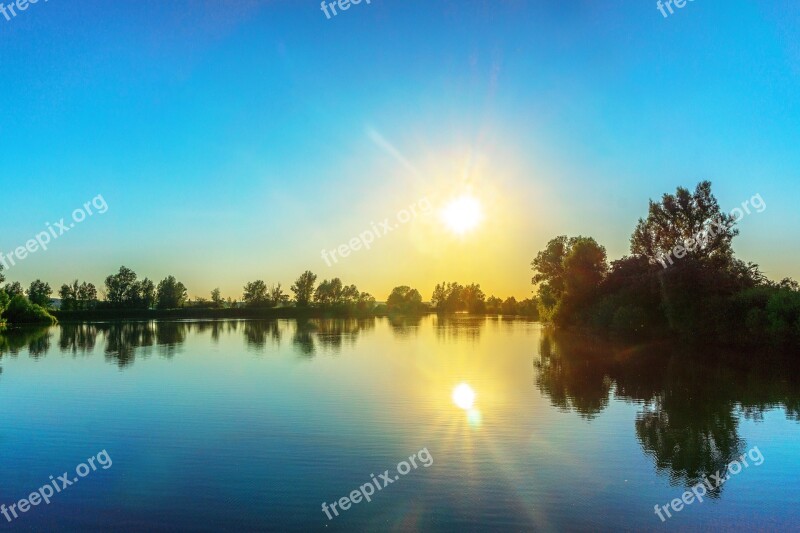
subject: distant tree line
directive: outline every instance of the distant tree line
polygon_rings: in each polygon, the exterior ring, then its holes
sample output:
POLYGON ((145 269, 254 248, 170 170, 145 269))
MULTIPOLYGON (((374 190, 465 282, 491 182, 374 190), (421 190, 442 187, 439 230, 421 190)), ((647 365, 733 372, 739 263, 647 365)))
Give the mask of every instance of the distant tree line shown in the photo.
POLYGON ((538 305, 541 318, 560 326, 586 327, 620 337, 677 337, 687 340, 739 344, 758 344, 767 342, 800 343, 800 286, 792 279, 770 282, 756 264, 735 259, 731 242, 738 234, 733 218, 721 211, 708 181, 703 181, 692 192, 680 186, 674 195, 665 193, 660 202, 650 202, 647 219, 640 219, 631 238, 630 255, 608 263, 606 249, 590 237, 555 237, 533 260, 533 283, 538 286, 538 305), (669 265, 663 260, 671 252, 677 252, 669 265))
POLYGON ((432 295, 431 304, 436 311, 440 313, 466 312, 476 314, 521 315, 538 318, 538 307, 535 299, 528 299, 518 302, 513 296, 503 300, 493 295, 487 299, 479 284, 472 284, 463 286, 455 282, 437 284, 432 295))
MULTIPOLYGON (((171 275, 156 284, 148 278, 140 279, 132 269, 122 266, 117 273, 105 278, 103 299, 98 294, 98 290, 92 283, 76 280, 62 285, 58 292, 60 312, 113 311, 244 308, 249 309, 268 309, 288 307, 323 310, 338 314, 374 314, 417 315, 431 312, 446 313, 467 312, 477 314, 492 314, 536 316, 538 309, 534 299, 518 302, 512 297, 505 300, 492 296, 487 299, 478 284, 463 286, 457 283, 437 284, 430 304, 424 302, 419 290, 406 286, 394 287, 385 304, 378 304, 373 296, 338 278, 317 282, 317 275, 309 271, 303 272, 290 287, 290 294, 285 293, 280 283, 267 285, 262 279, 245 283, 240 301, 222 298, 219 288, 215 288, 210 295, 210 299, 202 298, 189 299, 186 286, 171 275)), ((53 309, 51 285, 36 279, 25 292, 18 282, 8 284, 0 290, 0 315, 16 297, 15 309, 31 305, 29 316, 34 321, 51 321, 48 311, 53 309)), ((0 274, 0 284, 4 280, 0 274)), ((19 312, 16 321, 20 321, 19 312)))

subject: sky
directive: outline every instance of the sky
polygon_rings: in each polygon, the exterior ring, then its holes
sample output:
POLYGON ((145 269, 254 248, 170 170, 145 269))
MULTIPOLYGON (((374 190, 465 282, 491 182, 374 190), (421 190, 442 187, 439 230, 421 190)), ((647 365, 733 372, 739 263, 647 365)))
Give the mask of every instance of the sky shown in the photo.
POLYGON ((0 190, 4 199, 0 251, 6 255, 58 222, 100 195, 107 211, 93 214, 47 244, 3 272, 25 286, 39 277, 55 288, 76 278, 97 284, 124 265, 155 281, 174 274, 194 296, 208 297, 214 287, 236 300, 246 282, 258 279, 288 287, 306 269, 323 279, 338 277, 383 301, 395 285, 411 285, 428 299, 437 281, 479 282, 487 295, 530 297, 530 261, 555 235, 592 235, 614 260, 629 252, 629 237, 651 199, 707 179, 725 211, 761 194, 767 209, 744 217, 734 247, 739 258, 758 263, 770 278, 800 277, 800 4, 784 0, 758 2, 694 0, 665 18, 652 1, 478 1, 366 0, 328 19, 316 0, 256 1, 42 0, 8 20, 0 15, 0 190), (480 203, 483 220, 471 231, 458 235, 442 222, 441 210, 464 195, 480 203), (334 260, 321 256, 372 229, 375 241, 334 260))

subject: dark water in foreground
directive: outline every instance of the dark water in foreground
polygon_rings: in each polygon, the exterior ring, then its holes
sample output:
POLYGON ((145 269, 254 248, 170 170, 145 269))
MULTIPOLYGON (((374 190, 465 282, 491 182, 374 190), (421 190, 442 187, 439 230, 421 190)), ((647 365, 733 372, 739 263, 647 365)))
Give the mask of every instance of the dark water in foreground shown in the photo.
POLYGON ((535 323, 489 319, 440 319, 393 323, 387 320, 164 322, 64 326, 0 336, 0 406, 0 503, 11 506, 66 472, 75 481, 77 467, 93 457, 95 470, 86 464, 83 477, 9 523, 1 514, 0 529, 45 531, 396 530, 409 531, 742 530, 800 530, 800 422, 800 380, 794 367, 745 354, 737 364, 720 364, 712 352, 668 357, 650 345, 621 350, 598 349, 573 337, 554 338, 535 323), (667 505, 709 474, 715 473, 756 446, 745 468, 662 523, 653 505, 667 505), (329 520, 322 509, 388 471, 391 482, 373 494, 329 520), (397 464, 414 454, 417 467, 399 476, 397 464))

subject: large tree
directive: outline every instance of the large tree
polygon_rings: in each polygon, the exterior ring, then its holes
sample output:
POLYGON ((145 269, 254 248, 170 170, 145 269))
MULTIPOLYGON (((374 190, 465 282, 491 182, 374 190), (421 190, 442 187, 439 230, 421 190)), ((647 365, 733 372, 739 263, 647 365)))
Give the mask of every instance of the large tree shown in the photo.
POLYGON ((580 236, 571 238, 560 236, 549 241, 545 249, 538 253, 531 265, 535 272, 531 282, 539 285, 538 289, 540 313, 544 319, 562 323, 568 323, 573 321, 580 310, 589 303, 600 283, 608 272, 606 249, 599 245, 593 238, 580 236))
POLYGON ((83 282, 77 290, 77 304, 80 309, 91 309, 95 307, 97 303, 97 288, 91 283, 83 282))
POLYGON ((331 280, 323 280, 316 289, 314 295, 314 299, 317 304, 325 306, 343 303, 345 298, 345 288, 340 278, 334 278, 331 280))
POLYGON ((314 294, 315 284, 317 279, 316 275, 309 271, 304 271, 290 288, 290 290, 294 293, 296 305, 299 307, 305 307, 309 305, 314 294))
POLYGON ((140 298, 141 287, 137 280, 137 276, 134 271, 124 266, 122 266, 117 274, 108 276, 105 281, 106 293, 106 299, 112 305, 118 307, 126 307, 134 305, 139 302, 140 298))
POLYGON ((38 279, 32 282, 27 292, 27 296, 31 303, 47 308, 50 307, 52 290, 49 284, 38 279))
POLYGON ((247 307, 265 307, 268 303, 268 290, 266 284, 261 280, 255 280, 257 281, 250 282, 245 285, 243 291, 243 301, 247 307))
POLYGON ((19 282, 10 282, 4 287, 4 291, 8 294, 10 298, 14 298, 16 296, 24 296, 24 290, 19 282))
POLYGON ((72 284, 63 284, 59 290, 59 296, 61 299, 61 310, 65 311, 90 309, 95 307, 97 299, 97 291, 93 284, 85 282, 81 283, 76 279, 72 284))
POLYGON ((398 286, 393 289, 386 302, 387 308, 389 312, 400 313, 416 313, 423 309, 422 300, 421 295, 417 289, 413 289, 408 286, 398 286))
POLYGON ((446 313, 457 312, 466 308, 463 298, 465 287, 456 282, 437 284, 432 295, 431 301, 437 312, 446 313))
POLYGON ((697 185, 694 194, 684 187, 678 187, 674 195, 664 194, 660 202, 650 201, 647 219, 640 219, 631 238, 631 251, 633 255, 645 257, 652 263, 660 262, 664 267, 674 262, 673 256, 681 260, 685 256, 702 260, 709 259, 722 266, 729 266, 733 259, 731 240, 738 234, 738 230, 733 227, 735 223, 734 217, 721 211, 718 203, 711 191, 711 182, 703 181, 697 185))
POLYGON ((186 287, 180 282, 178 282, 174 276, 170 275, 159 283, 156 294, 157 307, 160 309, 174 309, 182 307, 185 303, 188 297, 186 287))

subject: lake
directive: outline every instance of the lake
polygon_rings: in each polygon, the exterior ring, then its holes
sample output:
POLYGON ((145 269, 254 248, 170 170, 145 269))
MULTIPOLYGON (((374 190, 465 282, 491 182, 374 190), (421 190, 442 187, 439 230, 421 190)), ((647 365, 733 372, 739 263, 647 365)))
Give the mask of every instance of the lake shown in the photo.
POLYGON ((96 323, 0 334, 0 400, 4 416, 0 433, 0 504, 17 506, 10 522, 0 514, 0 528, 42 531, 299 531, 304 530, 397 531, 800 530, 800 452, 800 378, 795 366, 766 356, 741 354, 722 363, 721 353, 651 345, 614 348, 544 330, 539 323, 491 318, 426 316, 420 319, 316 320, 96 323), (693 487, 703 500, 677 504, 679 511, 669 505, 693 487), (728 479, 719 486, 709 476, 727 471, 728 479), (653 509, 657 504, 671 511, 662 521, 653 509), (35 491, 51 500, 32 505, 35 491))

